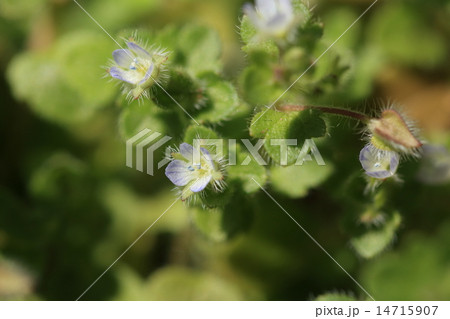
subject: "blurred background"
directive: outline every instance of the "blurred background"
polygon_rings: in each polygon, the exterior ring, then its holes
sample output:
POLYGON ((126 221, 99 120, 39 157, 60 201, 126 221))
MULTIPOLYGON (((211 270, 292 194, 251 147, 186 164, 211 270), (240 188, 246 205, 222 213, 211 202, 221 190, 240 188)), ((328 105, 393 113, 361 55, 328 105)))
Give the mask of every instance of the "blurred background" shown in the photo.
MULTIPOLYGON (((0 300, 75 300, 175 199, 173 186, 160 171, 153 178, 125 166, 125 142, 127 126, 146 120, 145 112, 131 119, 118 101, 119 88, 101 77, 116 45, 72 0, 0 0, 0 137, 0 300)), ((340 187, 348 171, 334 163, 334 171, 324 183, 293 199, 282 194, 276 196, 313 236, 378 300, 450 300, 450 95, 450 0, 380 0, 336 45, 336 50, 347 53, 352 63, 351 83, 343 96, 335 97, 332 104, 363 107, 368 112, 380 101, 395 101, 402 105, 421 129, 426 140, 437 147, 430 159, 406 163, 402 171, 405 182, 391 191, 390 202, 402 215, 401 226, 388 248, 372 259, 358 255, 345 232, 345 221, 355 217, 344 195, 329 190, 340 187)), ((207 237, 193 225, 195 216, 179 202, 83 296, 83 300, 312 300, 329 293, 345 293, 348 298, 367 298, 341 270, 262 192, 252 198, 252 223, 245 232, 224 240, 220 233, 207 237)), ((223 44, 224 76, 233 81, 245 66, 238 29, 243 0, 90 0, 79 2, 107 31, 116 36, 125 29, 161 29, 193 22, 216 29, 223 44)), ((311 0, 310 5, 324 25, 323 41, 331 43, 373 2, 364 0, 311 0)), ((349 159, 353 171, 358 169, 357 154, 362 144, 356 131, 346 127, 333 134, 343 159, 349 159)))

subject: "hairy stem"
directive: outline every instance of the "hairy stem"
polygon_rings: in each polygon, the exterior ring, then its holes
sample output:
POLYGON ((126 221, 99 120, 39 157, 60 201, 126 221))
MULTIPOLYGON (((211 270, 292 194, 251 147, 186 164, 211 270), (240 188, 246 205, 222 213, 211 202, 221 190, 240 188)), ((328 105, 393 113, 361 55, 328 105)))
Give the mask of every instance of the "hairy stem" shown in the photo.
POLYGON ((365 122, 368 122, 370 118, 366 115, 362 113, 345 109, 339 108, 320 106, 293 105, 285 105, 277 108, 278 110, 284 112, 290 112, 303 111, 309 109, 316 109, 321 111, 325 113, 333 114, 365 122))

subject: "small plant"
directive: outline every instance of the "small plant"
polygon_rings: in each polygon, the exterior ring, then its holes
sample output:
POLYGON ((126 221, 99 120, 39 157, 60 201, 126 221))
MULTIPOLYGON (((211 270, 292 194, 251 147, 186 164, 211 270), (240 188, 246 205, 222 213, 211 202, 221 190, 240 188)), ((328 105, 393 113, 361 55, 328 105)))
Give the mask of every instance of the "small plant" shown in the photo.
POLYGON ((321 1, 315 9, 306 0, 248 0, 236 9, 237 1, 157 0, 25 1, 0 1, 0 64, 6 75, 0 86, 5 99, 2 126, 4 137, 0 194, 3 209, 0 220, 0 270, 24 287, 0 287, 0 297, 23 299, 74 299, 84 291, 81 299, 123 300, 146 299, 183 300, 209 298, 216 300, 298 299, 339 300, 385 299, 406 300, 434 298, 448 300, 450 290, 445 277, 450 264, 448 241, 450 160, 447 109, 449 65, 449 33, 443 1, 377 1, 363 7, 354 1, 321 1), (344 270, 339 268, 319 250, 323 247, 344 270), (418 117, 422 130, 410 119, 418 117), (352 275, 359 288, 346 276, 352 275))
MULTIPOLYGON (((188 205, 224 214, 236 198, 241 198, 247 207, 253 206, 251 197, 244 197, 259 191, 267 182, 276 190, 291 197, 304 197, 310 188, 320 187, 332 174, 331 166, 338 170, 343 163, 327 158, 323 166, 311 163, 311 149, 305 149, 296 141, 316 140, 323 152, 333 142, 332 121, 340 121, 344 118, 355 120, 361 127, 361 139, 368 141, 359 154, 359 160, 364 173, 360 173, 360 168, 353 168, 361 180, 366 179, 366 200, 372 203, 371 213, 361 212, 360 221, 369 225, 373 221, 383 239, 373 243, 355 238, 352 242, 361 256, 370 257, 381 251, 391 242, 399 223, 399 217, 393 209, 390 214, 385 206, 387 199, 382 185, 387 179, 399 184, 398 170, 401 159, 419 155, 422 144, 416 130, 407 117, 395 108, 386 108, 373 117, 357 110, 319 105, 316 101, 345 91, 347 78, 352 76, 350 67, 338 53, 330 50, 327 68, 322 69, 310 64, 317 56, 317 48, 324 47, 321 41, 323 27, 307 5, 298 0, 258 0, 255 6, 247 3, 243 9, 244 15, 241 20, 240 32, 248 64, 237 80, 230 83, 222 77, 218 38, 213 31, 198 26, 170 29, 153 34, 143 32, 139 36, 154 47, 165 48, 158 50, 145 49, 132 40, 125 42, 128 48, 113 51, 114 65, 108 71, 111 77, 123 83, 125 96, 134 99, 146 97, 146 103, 158 107, 148 111, 157 114, 163 110, 169 114, 167 128, 176 126, 177 130, 168 130, 164 133, 184 136, 177 151, 170 152, 170 162, 165 170, 166 177, 179 188, 182 201, 189 199, 188 205), (238 137, 230 133, 236 125, 241 127, 248 124, 247 132, 244 136, 251 148, 240 145, 234 149, 225 146, 228 140, 238 137), (269 160, 270 166, 262 166, 255 156, 269 160), (208 144, 208 140, 222 140, 221 146, 208 144), (310 74, 302 73, 312 67, 310 74), (232 154, 233 162, 228 160, 232 154)), ((246 225, 239 225, 241 217, 234 222, 233 229, 245 229, 246 225)), ((236 208, 234 214, 249 214, 236 208)), ((364 238, 364 232, 359 231, 358 238, 364 238)), ((367 227, 366 234, 374 231, 367 227)), ((358 158, 357 151, 351 157, 358 158)), ((354 144, 360 144, 355 137, 354 144)), ((125 110, 132 105, 124 105, 125 110)))

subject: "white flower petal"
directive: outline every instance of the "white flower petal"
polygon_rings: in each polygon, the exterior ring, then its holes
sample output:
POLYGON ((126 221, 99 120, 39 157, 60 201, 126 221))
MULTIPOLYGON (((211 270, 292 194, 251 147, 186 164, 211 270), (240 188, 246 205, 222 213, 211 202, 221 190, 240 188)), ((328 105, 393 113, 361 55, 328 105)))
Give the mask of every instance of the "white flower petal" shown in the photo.
POLYGON ((151 59, 152 57, 150 53, 135 43, 133 42, 128 42, 127 44, 128 48, 134 52, 138 57, 145 59, 151 59))
POLYGON ((256 5, 254 9, 250 4, 245 4, 243 8, 244 13, 247 15, 257 29, 264 35, 278 38, 281 37, 287 36, 295 21, 293 7, 290 0, 256 0, 256 5))
POLYGON ((127 73, 127 71, 125 71, 117 67, 112 67, 111 69, 110 67, 109 73, 112 77, 128 83, 134 84, 135 82, 132 81, 127 73))
POLYGON ((266 19, 270 19, 272 17, 277 13, 277 9, 276 5, 275 0, 256 0, 256 8, 262 16, 262 17, 266 19))
POLYGON ((190 190, 194 192, 199 192, 201 191, 207 186, 211 179, 212 178, 211 175, 207 175, 198 179, 190 186, 190 190))
POLYGON ((128 69, 133 61, 134 57, 130 50, 124 49, 118 49, 120 50, 115 50, 112 54, 115 62, 121 67, 128 69))
POLYGON ((111 69, 110 67, 109 73, 112 77, 131 84, 135 85, 139 83, 142 79, 142 75, 138 72, 134 70, 124 70, 120 68, 116 67, 112 67, 111 69))
POLYGON ((165 174, 174 185, 178 186, 184 186, 188 183, 195 178, 193 171, 188 163, 180 160, 174 160, 170 163, 169 163, 165 170, 165 174))
POLYGON ((293 15, 293 8, 291 2, 291 0, 278 0, 280 12, 281 12, 287 15, 293 15))
POLYGON ((203 148, 201 148, 201 151, 202 155, 206 160, 211 167, 212 168, 214 168, 214 163, 211 155, 207 149, 203 148))
POLYGON ((180 154, 187 160, 192 163, 193 161, 193 146, 187 143, 182 143, 180 146, 180 154))
POLYGON ((265 27, 266 28, 272 32, 274 33, 283 32, 286 27, 286 25, 287 17, 283 14, 277 14, 267 21, 265 27))
POLYGON ((250 4, 251 3, 246 3, 242 9, 242 10, 250 19, 253 23, 254 23, 259 20, 259 18, 255 10, 255 7, 250 4))

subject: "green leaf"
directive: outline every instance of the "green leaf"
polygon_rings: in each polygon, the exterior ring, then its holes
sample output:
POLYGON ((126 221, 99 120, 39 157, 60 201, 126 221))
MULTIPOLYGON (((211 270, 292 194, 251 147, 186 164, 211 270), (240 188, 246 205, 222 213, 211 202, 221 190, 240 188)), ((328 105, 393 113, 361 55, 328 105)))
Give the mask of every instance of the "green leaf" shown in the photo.
POLYGON ((162 108, 177 110, 180 109, 180 106, 189 112, 198 108, 204 102, 205 96, 205 92, 199 84, 194 81, 195 80, 183 70, 179 68, 170 69, 169 78, 168 82, 161 85, 163 88, 155 84, 152 88, 152 99, 156 104, 162 108))
POLYGON ((383 251, 393 240, 396 232, 401 223, 401 216, 398 212, 394 212, 389 220, 388 220, 380 226, 374 229, 372 229, 361 235, 352 239, 351 244, 358 254, 364 258, 368 259, 373 257, 377 255, 383 251))
POLYGON ((230 187, 230 185, 226 185, 228 186, 221 192, 215 190, 211 187, 206 187, 202 193, 198 196, 203 208, 213 209, 214 208, 222 208, 231 200, 234 193, 234 188, 230 187))
POLYGON ((450 252, 448 242, 448 235, 450 232, 450 225, 447 220, 433 232, 433 236, 428 232, 424 231, 421 233, 416 230, 402 237, 400 247, 374 259, 363 268, 360 277, 361 283, 369 292, 375 296, 381 296, 385 300, 448 300, 450 293, 450 252))
POLYGON ((248 17, 249 16, 244 15, 242 18, 240 28, 240 33, 242 41, 246 44, 250 43, 252 39, 256 36, 257 32, 256 28, 254 26, 248 17))
POLYGON ((298 77, 298 72, 304 72, 311 64, 311 59, 309 55, 302 47, 292 47, 286 51, 282 58, 283 66, 285 68, 285 72, 288 71, 295 76, 292 81, 295 81, 298 77))
POLYGON ((321 112, 310 109, 300 112, 296 112, 286 113, 280 118, 278 122, 267 131, 265 143, 265 148, 270 157, 277 163, 284 165, 290 165, 296 162, 300 155, 304 141, 313 137, 323 137, 326 133, 326 125, 324 121, 321 117, 321 112), (296 140, 297 146, 288 145, 288 139, 292 140, 296 140), (282 152, 283 147, 287 149, 287 159, 282 152))
POLYGON ((114 84, 102 78, 107 74, 106 70, 102 68, 111 57, 111 54, 115 47, 113 42, 106 38, 101 33, 85 31, 76 31, 62 37, 57 43, 55 50, 56 60, 61 66, 64 79, 67 84, 81 95, 84 100, 97 107, 100 107, 111 101, 113 97, 117 94, 118 89, 114 84))
POLYGON ((227 179, 230 183, 236 182, 237 185, 246 193, 252 193, 256 192, 260 190, 259 183, 262 187, 266 183, 267 177, 266 170, 264 166, 256 162, 256 160, 246 151, 242 151, 240 147, 237 147, 236 154, 236 165, 229 165, 227 170, 228 174, 227 179), (242 165, 248 156, 252 160, 246 165, 242 165))
POLYGON ((34 112, 43 118, 61 124, 67 124, 78 123, 87 119, 94 113, 95 105, 86 102, 78 92, 66 83, 60 65, 56 62, 52 52, 45 52, 41 53, 26 53, 16 56, 9 65, 7 72, 7 76, 12 88, 13 93, 19 100, 26 101, 34 112))
POLYGON ((126 140, 132 137, 144 129, 150 129, 150 130, 162 133, 166 133, 168 129, 166 117, 171 115, 172 121, 174 121, 173 114, 158 108, 154 105, 152 101, 145 99, 142 104, 134 103, 124 106, 126 108, 120 113, 119 124, 119 130, 123 139, 126 140))
POLYGON ((291 198, 298 198, 306 196, 309 190, 319 186, 330 176, 333 171, 333 166, 328 163, 324 166, 320 166, 315 162, 306 162, 302 165, 293 165, 285 167, 279 166, 273 166, 270 170, 270 180, 272 185, 275 190, 291 198))
POLYGON ((222 228, 223 211, 221 208, 209 209, 204 209, 197 207, 192 209, 193 221, 196 227, 204 236, 213 241, 218 242, 225 241, 228 237, 226 231, 222 228))
POLYGON ((213 71, 217 72, 221 70, 222 66, 220 59, 221 51, 221 41, 216 31, 210 28, 203 26, 187 25, 180 31, 178 39, 178 49, 184 53, 186 68, 195 75, 205 71, 213 71))
POLYGON ((297 44, 305 49, 309 50, 313 49, 318 40, 322 37, 323 33, 323 25, 313 14, 311 10, 308 6, 304 4, 302 0, 294 0, 292 3, 297 17, 301 20, 297 30, 298 37, 297 38, 297 44))
POLYGON ((284 115, 284 113, 271 109, 264 109, 255 115, 254 116, 250 125, 249 131, 251 136, 255 138, 265 138, 267 133, 284 115))
POLYGON ((239 80, 239 84, 244 98, 249 104, 258 105, 271 105, 276 99, 280 97, 283 91, 277 82, 274 71, 270 65, 251 65, 244 70, 239 80))
POLYGON ((260 38, 257 35, 257 31, 256 29, 248 17, 244 15, 241 21, 240 30, 241 39, 246 44, 241 48, 244 52, 250 55, 250 60, 253 52, 262 52, 276 59, 279 55, 279 49, 274 41, 260 38))
POLYGON ((184 140, 187 143, 193 145, 193 140, 196 139, 218 139, 219 137, 217 133, 211 129, 201 125, 192 125, 187 128, 187 129, 185 133, 184 140))
POLYGON ((222 242, 230 239, 243 232, 248 230, 250 226, 252 218, 252 207, 243 196, 236 193, 232 199, 226 203, 224 207, 217 207, 213 209, 203 209, 195 206, 192 210, 194 223, 199 231, 208 239, 218 242, 222 242))
POLYGON ((233 85, 219 77, 217 74, 207 72, 203 74, 198 78, 202 81, 202 85, 205 89, 205 93, 206 101, 199 111, 193 113, 196 120, 200 122, 212 122, 210 123, 220 122, 227 119, 237 111, 240 105, 238 95, 233 85))

